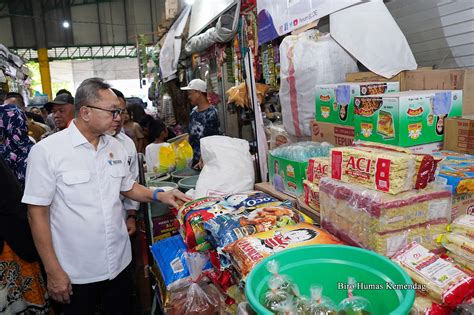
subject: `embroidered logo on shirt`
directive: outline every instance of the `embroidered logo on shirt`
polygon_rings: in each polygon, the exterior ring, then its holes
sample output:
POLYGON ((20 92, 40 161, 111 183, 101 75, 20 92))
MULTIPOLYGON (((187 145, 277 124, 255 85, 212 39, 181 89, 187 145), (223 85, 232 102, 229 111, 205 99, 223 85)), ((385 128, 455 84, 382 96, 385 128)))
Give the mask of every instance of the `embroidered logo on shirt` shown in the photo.
POLYGON ((110 160, 106 161, 111 165, 122 164, 122 160, 110 160))

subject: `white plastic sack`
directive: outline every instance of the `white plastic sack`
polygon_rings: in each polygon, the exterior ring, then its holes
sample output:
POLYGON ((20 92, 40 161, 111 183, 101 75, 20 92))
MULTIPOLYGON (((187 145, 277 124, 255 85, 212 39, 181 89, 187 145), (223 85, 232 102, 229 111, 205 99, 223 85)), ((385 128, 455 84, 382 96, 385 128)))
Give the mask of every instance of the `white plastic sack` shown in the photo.
POLYGON ((345 74, 358 71, 356 61, 338 44, 327 34, 317 37, 318 31, 310 30, 300 34, 285 37, 280 46, 280 68, 281 83, 279 95, 282 109, 283 123, 289 134, 298 137, 311 137, 310 122, 315 116, 315 85, 345 82, 345 74))
POLYGON ((415 59, 404 35, 388 10, 382 0, 372 0, 372 1, 353 6, 339 11, 330 15, 330 32, 332 37, 366 67, 371 71, 377 74, 388 78, 392 77, 403 70, 414 70, 418 67, 415 59))
POLYGON ((196 190, 194 196, 195 199, 212 195, 222 195, 252 190, 254 189, 255 177, 254 167, 249 150, 249 145, 247 141, 240 139, 223 136, 211 136, 200 139, 201 155, 204 165, 196 185, 196 190))

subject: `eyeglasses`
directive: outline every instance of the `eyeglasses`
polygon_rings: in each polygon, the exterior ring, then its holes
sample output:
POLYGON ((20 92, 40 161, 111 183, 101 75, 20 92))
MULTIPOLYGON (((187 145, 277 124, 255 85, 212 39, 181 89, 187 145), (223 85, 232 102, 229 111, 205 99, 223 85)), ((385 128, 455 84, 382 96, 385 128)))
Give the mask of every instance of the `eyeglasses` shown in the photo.
POLYGON ((113 119, 115 119, 121 115, 126 111, 122 109, 118 109, 112 110, 102 108, 89 105, 85 106, 93 109, 97 109, 105 111, 112 113, 113 119))

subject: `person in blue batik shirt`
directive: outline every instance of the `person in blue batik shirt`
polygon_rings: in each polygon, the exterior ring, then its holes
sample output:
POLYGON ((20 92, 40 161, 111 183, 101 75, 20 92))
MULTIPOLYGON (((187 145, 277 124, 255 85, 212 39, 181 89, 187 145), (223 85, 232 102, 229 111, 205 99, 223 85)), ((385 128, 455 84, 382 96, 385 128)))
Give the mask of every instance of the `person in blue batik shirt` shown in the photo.
POLYGON ((193 157, 192 164, 193 168, 202 168, 202 164, 200 161, 201 156, 200 145, 200 139, 206 137, 216 135, 220 135, 219 125, 219 117, 217 108, 211 105, 210 104, 207 98, 207 85, 202 79, 194 79, 189 82, 188 86, 180 89, 188 91, 188 99, 194 107, 191 112, 188 130, 189 136, 189 142, 193 149, 193 157))

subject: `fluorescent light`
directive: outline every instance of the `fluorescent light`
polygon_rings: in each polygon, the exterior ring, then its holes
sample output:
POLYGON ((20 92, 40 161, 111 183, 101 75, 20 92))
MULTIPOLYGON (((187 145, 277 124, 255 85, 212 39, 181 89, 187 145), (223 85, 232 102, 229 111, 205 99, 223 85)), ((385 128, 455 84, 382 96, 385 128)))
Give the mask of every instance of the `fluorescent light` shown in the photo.
POLYGON ((70 27, 70 23, 68 21, 64 21, 62 24, 63 27, 65 28, 69 28, 70 27))

